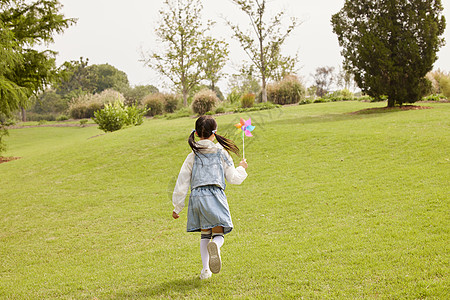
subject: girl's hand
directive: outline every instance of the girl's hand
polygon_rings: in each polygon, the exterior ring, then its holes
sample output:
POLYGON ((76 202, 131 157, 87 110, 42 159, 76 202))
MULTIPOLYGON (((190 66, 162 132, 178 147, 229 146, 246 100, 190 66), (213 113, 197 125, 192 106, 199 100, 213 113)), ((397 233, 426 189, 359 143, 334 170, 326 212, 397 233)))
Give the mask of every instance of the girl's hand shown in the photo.
POLYGON ((241 166, 245 169, 247 169, 248 165, 246 161, 246 159, 243 159, 239 164, 239 166, 241 166))
POLYGON ((174 219, 178 219, 179 217, 179 215, 175 212, 173 210, 172 216, 174 219))

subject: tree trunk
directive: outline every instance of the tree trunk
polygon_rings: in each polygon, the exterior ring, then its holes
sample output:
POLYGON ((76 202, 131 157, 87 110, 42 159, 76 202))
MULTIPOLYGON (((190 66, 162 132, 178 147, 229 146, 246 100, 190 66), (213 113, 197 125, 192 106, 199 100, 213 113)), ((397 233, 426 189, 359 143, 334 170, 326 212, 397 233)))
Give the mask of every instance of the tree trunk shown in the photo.
POLYGON ((26 122, 27 121, 26 116, 26 112, 24 108, 22 106, 21 108, 21 112, 22 122, 26 122))
POLYGON ((266 79, 264 75, 262 77, 262 88, 261 92, 262 96, 262 101, 263 103, 267 102, 267 96, 266 83, 266 79))
POLYGON ((183 103, 186 108, 188 104, 187 102, 188 94, 188 93, 184 88, 183 90, 183 103))
POLYGON ((395 100, 393 98, 389 97, 388 100, 388 107, 394 107, 395 105, 395 100))

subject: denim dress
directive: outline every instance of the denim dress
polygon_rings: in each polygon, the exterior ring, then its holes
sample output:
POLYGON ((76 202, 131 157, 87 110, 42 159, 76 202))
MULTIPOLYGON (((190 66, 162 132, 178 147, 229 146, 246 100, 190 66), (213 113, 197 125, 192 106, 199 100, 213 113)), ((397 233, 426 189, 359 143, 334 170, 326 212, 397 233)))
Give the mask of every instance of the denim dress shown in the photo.
POLYGON ((222 163, 233 164, 223 154, 221 149, 219 149, 215 153, 200 153, 195 156, 191 178, 191 192, 189 197, 189 201, 187 219, 187 232, 194 232, 199 231, 202 229, 209 229, 218 226, 222 226, 225 234, 229 233, 233 228, 230 211, 224 191, 226 186, 225 183, 224 169, 222 163))

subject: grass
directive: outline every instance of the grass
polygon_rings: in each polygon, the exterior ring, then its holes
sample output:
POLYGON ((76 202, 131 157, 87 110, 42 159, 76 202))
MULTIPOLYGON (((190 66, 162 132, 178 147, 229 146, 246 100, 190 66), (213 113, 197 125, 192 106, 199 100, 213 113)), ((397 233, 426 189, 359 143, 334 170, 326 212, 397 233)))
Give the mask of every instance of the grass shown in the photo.
POLYGON ((355 111, 385 105, 378 103, 339 102, 286 107, 278 109, 217 117, 219 132, 232 134, 239 117, 250 117, 256 127, 253 138, 245 139, 249 178, 240 186, 227 185, 227 193, 235 228, 226 238, 222 249, 223 267, 221 273, 206 281, 197 280, 201 267, 198 235, 185 233, 186 209, 178 220, 171 219, 172 206, 169 197, 179 170, 189 150, 186 139, 194 125, 193 118, 147 120, 143 125, 103 135, 94 127, 12 129, 6 141, 10 148, 4 156, 21 156, 19 160, 0 164, 1 191, 0 196, 0 299, 56 298, 61 299, 229 298, 406 299, 445 299, 449 296, 450 206, 448 191, 450 163, 449 104, 426 104, 434 109, 363 114, 348 114, 355 111))

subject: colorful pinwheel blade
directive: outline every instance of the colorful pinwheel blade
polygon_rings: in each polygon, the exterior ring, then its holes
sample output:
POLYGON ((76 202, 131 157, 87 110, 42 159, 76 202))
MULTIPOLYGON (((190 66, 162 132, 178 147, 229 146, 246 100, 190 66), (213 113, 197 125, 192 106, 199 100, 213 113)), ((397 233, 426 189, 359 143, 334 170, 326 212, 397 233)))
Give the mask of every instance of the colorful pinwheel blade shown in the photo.
POLYGON ((248 137, 252 137, 253 136, 250 131, 246 130, 245 131, 245 135, 248 137))
POLYGON ((246 128, 246 130, 251 131, 253 131, 255 128, 255 126, 251 125, 247 125, 246 128))

